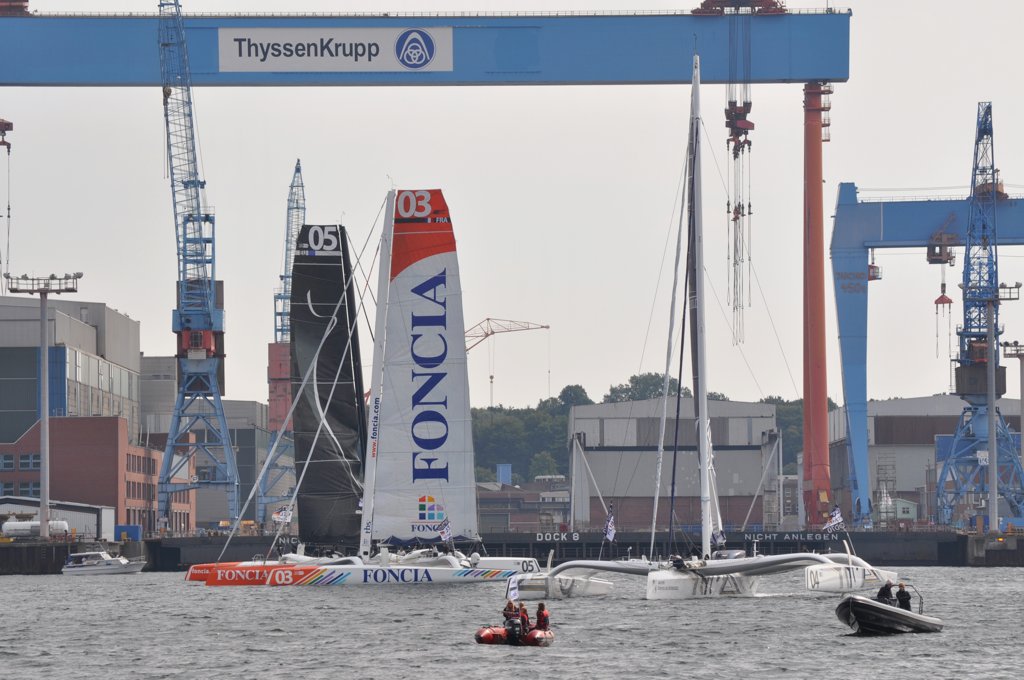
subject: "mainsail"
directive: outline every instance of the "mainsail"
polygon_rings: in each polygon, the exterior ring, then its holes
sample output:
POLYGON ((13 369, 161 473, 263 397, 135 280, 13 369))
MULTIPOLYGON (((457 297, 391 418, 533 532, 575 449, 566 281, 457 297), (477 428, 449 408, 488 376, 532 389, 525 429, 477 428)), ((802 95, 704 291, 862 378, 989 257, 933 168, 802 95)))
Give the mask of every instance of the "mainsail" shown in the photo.
POLYGON ((454 538, 475 539, 477 534, 476 497, 468 379, 464 338, 465 330, 456 247, 448 207, 440 190, 398 190, 389 193, 381 253, 369 430, 370 459, 367 472, 363 553, 368 538, 390 542, 439 542, 447 519, 454 538))
POLYGON ((366 438, 366 417, 356 322, 357 312, 346 233, 342 225, 304 225, 297 238, 292 275, 291 314, 291 375, 293 394, 297 395, 293 423, 296 476, 301 480, 298 496, 299 538, 308 543, 334 543, 356 535, 359 529, 358 506, 362 491, 362 464, 366 438), (303 377, 314 362, 315 371, 303 389, 303 377))

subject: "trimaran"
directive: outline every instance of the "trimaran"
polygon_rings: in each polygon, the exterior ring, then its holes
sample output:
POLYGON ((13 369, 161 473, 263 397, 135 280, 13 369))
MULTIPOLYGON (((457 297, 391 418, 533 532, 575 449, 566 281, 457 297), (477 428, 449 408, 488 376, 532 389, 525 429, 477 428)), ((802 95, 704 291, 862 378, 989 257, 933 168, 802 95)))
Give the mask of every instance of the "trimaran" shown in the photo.
MULTIPOLYGON (((465 583, 502 581, 522 571, 540 571, 536 559, 465 555, 455 550, 454 540, 478 540, 476 491, 460 280, 453 229, 447 205, 440 189, 391 191, 388 196, 381 243, 376 326, 364 471, 359 552, 356 556, 316 558, 285 555, 280 561, 201 565, 193 571, 209 585, 379 585, 401 583, 465 583), (393 550, 393 547, 413 543, 443 543, 448 549, 393 550)), ((317 256, 341 255, 343 239, 317 239, 317 256), (328 240, 339 252, 324 252, 328 240)), ((344 322, 355 317, 350 296, 344 322)), ((297 250, 307 253, 314 241, 307 238, 297 250)))
POLYGON ((668 379, 673 348, 674 315, 684 220, 686 224, 689 247, 687 262, 688 296, 691 330, 691 350, 694 378, 694 401, 700 469, 701 518, 701 554, 688 558, 673 556, 668 561, 638 560, 577 560, 564 563, 542 573, 517 575, 510 579, 508 594, 524 598, 553 598, 607 593, 612 583, 595 575, 606 572, 646 576, 646 599, 683 599, 731 594, 747 595, 755 593, 761 576, 806 568, 805 581, 807 589, 831 592, 845 592, 896 577, 895 573, 876 569, 855 555, 804 553, 747 556, 743 550, 726 550, 714 481, 713 456, 708 409, 705 345, 703 244, 701 204, 700 83, 700 56, 694 55, 683 210, 681 211, 677 239, 668 346, 662 396, 664 401, 661 415, 651 548, 652 555, 667 415, 668 379))

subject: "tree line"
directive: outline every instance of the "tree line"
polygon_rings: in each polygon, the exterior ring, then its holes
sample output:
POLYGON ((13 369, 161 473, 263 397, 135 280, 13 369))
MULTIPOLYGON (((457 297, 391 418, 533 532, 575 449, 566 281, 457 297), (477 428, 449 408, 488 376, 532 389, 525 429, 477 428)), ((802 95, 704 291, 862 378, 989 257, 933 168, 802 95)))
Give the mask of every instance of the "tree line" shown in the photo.
MULTIPOLYGON (((556 397, 540 400, 535 408, 507 408, 502 406, 472 409, 473 436, 476 459, 476 477, 478 481, 495 481, 497 464, 512 464, 513 482, 517 484, 541 475, 567 474, 569 469, 568 438, 567 426, 569 410, 574 406, 595 404, 582 386, 574 384, 565 386, 556 397)), ((803 400, 788 401, 779 396, 767 396, 759 402, 776 405, 777 426, 783 438, 783 464, 786 474, 796 473, 796 454, 802 449, 803 419, 803 400)), ((662 394, 663 376, 655 372, 632 375, 626 383, 610 386, 601 403, 635 401, 656 398, 662 394)), ((669 378, 669 394, 675 396, 679 391, 678 379, 669 378)), ((709 399, 728 401, 727 395, 709 391, 709 399)), ((685 397, 693 396, 691 390, 684 386, 681 394, 685 397)), ((829 411, 838 407, 829 399, 829 411)))

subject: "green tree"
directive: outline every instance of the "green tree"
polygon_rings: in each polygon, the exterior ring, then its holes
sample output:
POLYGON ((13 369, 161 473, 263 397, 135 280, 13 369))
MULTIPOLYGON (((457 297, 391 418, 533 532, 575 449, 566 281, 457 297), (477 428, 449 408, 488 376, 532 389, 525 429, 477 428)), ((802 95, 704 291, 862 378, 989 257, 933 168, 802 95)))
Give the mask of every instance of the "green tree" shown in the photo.
POLYGON ((475 480, 478 482, 493 482, 497 481, 496 470, 488 467, 476 466, 475 469, 475 480))
POLYGON ((539 476, 559 474, 558 464, 548 451, 542 451, 533 456, 529 469, 529 478, 532 480, 539 476))
MULTIPOLYGON (((612 403, 650 399, 660 397, 662 393, 664 379, 663 374, 655 373, 644 373, 631 376, 628 383, 610 386, 609 391, 603 398, 603 403, 612 403)), ((679 384, 676 378, 670 376, 668 395, 676 395, 679 390, 679 384)), ((681 394, 685 397, 693 396, 690 389, 684 386, 681 394)))
POLYGON ((560 392, 558 398, 565 406, 570 408, 573 406, 594 404, 593 400, 589 397, 585 389, 579 385, 568 385, 560 392))
POLYGON ((729 401, 729 398, 724 394, 719 392, 715 392, 709 391, 707 394, 707 398, 710 400, 725 401, 729 401))

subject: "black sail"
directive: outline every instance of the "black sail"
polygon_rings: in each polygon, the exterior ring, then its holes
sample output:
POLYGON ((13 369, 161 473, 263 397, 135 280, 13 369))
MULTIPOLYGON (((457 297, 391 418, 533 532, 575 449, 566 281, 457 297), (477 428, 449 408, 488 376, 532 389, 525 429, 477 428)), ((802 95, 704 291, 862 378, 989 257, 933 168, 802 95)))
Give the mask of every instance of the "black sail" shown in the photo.
POLYGON ((306 543, 333 544, 358 535, 359 519, 357 512, 362 494, 363 465, 366 437, 366 417, 356 322, 357 310, 346 232, 342 225, 304 225, 298 236, 293 264, 290 313, 291 331, 291 371, 292 393, 298 397, 292 419, 296 475, 300 481, 297 506, 300 539, 306 543), (304 376, 315 361, 315 370, 303 388, 304 376))

